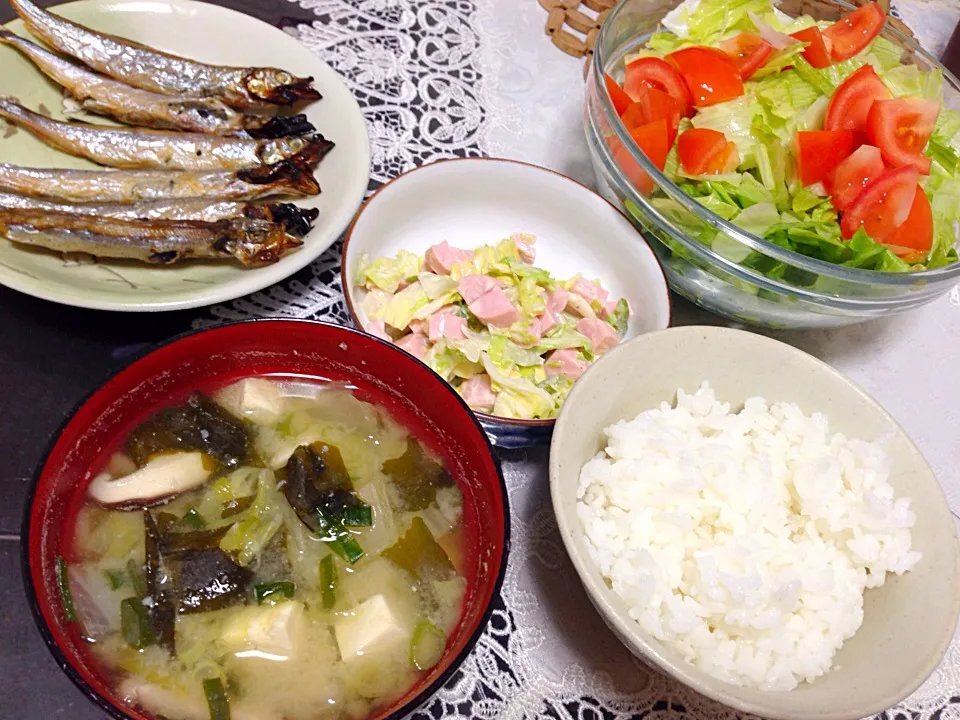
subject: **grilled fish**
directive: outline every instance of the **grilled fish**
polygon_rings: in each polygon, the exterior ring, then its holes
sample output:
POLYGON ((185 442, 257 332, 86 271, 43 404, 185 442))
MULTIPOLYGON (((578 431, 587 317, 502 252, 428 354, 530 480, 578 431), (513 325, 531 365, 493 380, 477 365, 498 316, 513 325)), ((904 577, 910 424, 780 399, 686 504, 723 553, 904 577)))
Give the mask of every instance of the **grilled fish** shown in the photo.
POLYGON ((282 224, 288 233, 301 238, 308 232, 320 211, 316 209, 304 209, 288 203, 255 203, 225 200, 213 201, 199 198, 133 203, 63 203, 16 194, 0 192, 0 210, 9 209, 34 210, 53 214, 86 216, 122 220, 194 220, 208 222, 239 218, 263 220, 282 224))
POLYGON ((36 210, 8 209, 0 211, 0 234, 13 242, 68 253, 84 253, 103 258, 135 259, 154 264, 169 264, 189 258, 236 259, 246 266, 275 263, 286 251, 302 245, 302 241, 288 234, 282 224, 261 220, 242 218, 223 220, 216 222, 162 220, 136 221, 48 213, 36 210))
POLYGON ((209 198, 235 200, 250 200, 276 195, 310 196, 319 194, 320 189, 309 167, 291 159, 272 165, 234 172, 222 171, 198 172, 151 170, 81 170, 29 168, 0 163, 0 191, 80 203, 88 202, 121 203, 186 198, 209 198))
POLYGON ((35 64, 44 74, 63 87, 85 110, 110 117, 135 126, 244 137, 269 138, 308 134, 316 130, 303 114, 287 117, 269 117, 238 112, 216 98, 196 98, 174 97, 134 88, 76 65, 7 30, 0 28, 0 42, 16 49, 35 64))
POLYGON ((321 135, 267 139, 236 138, 193 133, 108 127, 89 124, 57 121, 29 110, 10 98, 0 98, 0 117, 19 125, 50 145, 70 154, 87 158, 102 165, 124 168, 155 168, 189 170, 233 170, 271 164, 296 156, 310 164, 317 164, 334 146, 321 135))
POLYGON ((29 0, 11 0, 11 4, 30 32, 55 49, 79 60, 89 67, 132 86, 158 93, 199 98, 219 98, 232 107, 243 109, 264 108, 320 99, 322 95, 312 86, 313 78, 299 78, 280 69, 248 67, 244 68, 209 65, 154 49, 126 39, 92 30, 41 9, 29 0))

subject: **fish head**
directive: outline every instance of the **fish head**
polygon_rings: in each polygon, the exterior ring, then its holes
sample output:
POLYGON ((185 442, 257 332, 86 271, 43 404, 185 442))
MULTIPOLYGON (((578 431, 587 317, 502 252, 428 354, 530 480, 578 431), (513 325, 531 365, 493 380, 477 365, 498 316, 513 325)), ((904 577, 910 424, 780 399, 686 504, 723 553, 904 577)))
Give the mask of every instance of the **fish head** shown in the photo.
POLYGON ((294 76, 288 72, 274 68, 254 68, 244 78, 244 85, 248 93, 256 98, 270 103, 282 105, 291 105, 301 102, 310 102, 321 99, 321 95, 312 85, 313 77, 299 78, 294 76))
POLYGON ((244 219, 231 223, 231 232, 218 243, 218 250, 232 255, 245 265, 262 265, 275 263, 288 251, 300 247, 303 243, 300 239, 288 234, 284 226, 270 221, 255 219, 244 219))

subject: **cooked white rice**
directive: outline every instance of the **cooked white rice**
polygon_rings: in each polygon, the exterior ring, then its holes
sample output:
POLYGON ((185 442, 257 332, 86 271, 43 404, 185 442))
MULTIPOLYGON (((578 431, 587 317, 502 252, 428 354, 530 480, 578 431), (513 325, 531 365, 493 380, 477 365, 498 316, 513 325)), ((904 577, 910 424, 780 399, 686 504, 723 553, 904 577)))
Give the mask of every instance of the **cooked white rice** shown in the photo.
POLYGON ((675 409, 667 403, 606 429, 607 449, 583 467, 578 490, 578 514, 585 530, 587 550, 614 591, 629 604, 630 615, 648 633, 679 652, 693 665, 727 682, 770 690, 789 690, 830 670, 836 650, 862 625, 864 589, 883 585, 887 572, 906 573, 921 557, 911 549, 911 528, 916 520, 907 498, 896 499, 888 479, 888 458, 880 445, 830 433, 825 415, 806 416, 797 405, 752 398, 735 414, 705 383, 693 396, 680 391, 675 409))

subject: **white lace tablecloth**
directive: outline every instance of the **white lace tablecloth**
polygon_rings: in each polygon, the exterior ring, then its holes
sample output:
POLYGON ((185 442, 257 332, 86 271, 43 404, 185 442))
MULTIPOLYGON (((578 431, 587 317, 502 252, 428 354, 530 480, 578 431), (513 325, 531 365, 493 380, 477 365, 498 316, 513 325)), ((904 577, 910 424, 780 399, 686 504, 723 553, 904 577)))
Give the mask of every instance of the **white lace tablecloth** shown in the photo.
MULTIPOLYGON (((364 108, 372 139, 374 185, 423 162, 449 156, 494 155, 524 160, 555 169, 588 184, 594 183, 579 118, 582 95, 581 63, 560 53, 543 33, 544 12, 535 0, 300 0, 300 5, 318 16, 312 24, 289 29, 345 78, 364 108)), ((624 718, 726 720, 743 716, 699 696, 639 664, 608 631, 586 598, 557 534, 549 498, 545 448, 501 455, 510 495, 513 544, 500 602, 479 645, 448 685, 416 714, 418 718, 470 718, 612 720, 624 718)), ((960 517, 960 465, 956 461, 960 411, 960 288, 923 309, 895 318, 837 330, 772 333, 838 367, 879 400, 913 437, 939 476, 955 516, 960 517)), ((339 280, 339 245, 297 276, 266 291, 213 309, 196 324, 264 316, 311 317, 347 323, 339 280)), ((960 720, 960 639, 955 641, 937 672, 914 696, 879 717, 888 720, 960 720)), ((896 10, 932 52, 941 53, 960 15, 960 0, 900 0, 896 10)), ((724 322, 676 299, 674 324, 724 322)))

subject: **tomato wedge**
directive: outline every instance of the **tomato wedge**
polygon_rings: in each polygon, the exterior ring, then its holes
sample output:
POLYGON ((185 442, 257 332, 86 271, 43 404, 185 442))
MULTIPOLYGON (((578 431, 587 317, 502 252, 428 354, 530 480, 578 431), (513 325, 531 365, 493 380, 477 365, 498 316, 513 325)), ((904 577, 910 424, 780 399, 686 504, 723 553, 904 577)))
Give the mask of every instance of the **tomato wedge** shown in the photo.
POLYGON ((720 49, 729 55, 738 69, 742 80, 746 80, 767 61, 774 50, 773 46, 761 37, 751 33, 743 32, 736 36, 720 43, 720 49))
POLYGON ((668 134, 668 147, 672 147, 682 115, 682 108, 676 100, 665 92, 652 88, 644 88, 637 96, 637 101, 631 103, 621 118, 628 130, 662 119, 666 121, 668 134))
POLYGON ((807 47, 803 50, 802 55, 807 62, 812 66, 819 69, 826 68, 831 64, 830 53, 824 38, 820 30, 817 26, 812 26, 791 34, 792 37, 802 42, 807 43, 807 47))
POLYGON ((850 238, 861 226, 871 238, 880 243, 888 242, 896 229, 905 222, 909 215, 915 198, 915 193, 919 179, 919 172, 914 167, 904 167, 886 171, 878 178, 864 188, 841 220, 841 232, 844 238, 850 238))
MULTIPOLYGON (((659 119, 653 122, 631 129, 630 133, 633 139, 647 157, 658 169, 663 170, 669 149, 667 141, 667 124, 665 120, 659 119)), ((608 140, 613 151, 614 159, 624 172, 627 178, 642 194, 647 195, 654 189, 654 181, 631 156, 629 150, 620 144, 615 137, 608 140)))
POLYGON ((717 48, 702 46, 691 46, 674 51, 666 56, 666 60, 676 68, 690 92, 694 106, 701 107, 723 102, 741 96, 744 92, 743 83, 738 69, 731 58, 723 51, 717 48))
POLYGON ((855 145, 855 135, 852 131, 842 130, 820 130, 818 131, 797 131, 795 137, 798 172, 802 184, 806 186, 823 181, 830 171, 853 152, 855 145))
POLYGON ((879 147, 884 160, 893 167, 913 166, 922 174, 926 175, 930 173, 931 159, 922 153, 933 131, 940 109, 940 104, 936 101, 910 97, 904 98, 874 101, 869 113, 866 126, 867 135, 871 143, 879 147))
POLYGON ((606 88, 618 116, 622 115, 632 102, 631 98, 609 74, 604 74, 604 79, 606 88))
POLYGON ((737 148, 734 143, 728 141, 722 132, 706 128, 691 128, 682 133, 677 142, 678 159, 684 171, 692 175, 715 174, 732 171, 739 162, 737 148))
POLYGON ((645 88, 653 88, 666 93, 675 99, 682 109, 683 116, 690 116, 693 111, 693 105, 690 93, 683 79, 671 65, 661 58, 648 56, 635 59, 626 64, 625 69, 624 91, 634 101, 638 100, 645 88))
POLYGON ((861 51, 878 35, 883 26, 885 19, 885 15, 882 9, 875 3, 868 3, 842 16, 834 23, 823 31, 823 35, 831 41, 831 56, 834 61, 841 61, 847 59, 861 51))
POLYGON ((857 132, 865 132, 869 113, 873 103, 877 100, 887 99, 891 97, 890 91, 876 73, 872 66, 867 64, 853 72, 838 86, 831 97, 827 107, 824 123, 824 130, 851 130, 857 132))
POLYGON ((845 211, 852 205, 862 190, 870 183, 881 175, 885 169, 880 151, 877 147, 869 145, 863 145, 842 161, 830 171, 824 180, 824 185, 831 198, 832 203, 839 211, 845 211))
POLYGON ((896 254, 909 261, 918 261, 931 249, 933 241, 933 233, 934 229, 932 212, 926 193, 919 185, 916 189, 911 208, 906 220, 896 229, 886 242, 896 254))

